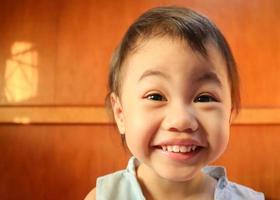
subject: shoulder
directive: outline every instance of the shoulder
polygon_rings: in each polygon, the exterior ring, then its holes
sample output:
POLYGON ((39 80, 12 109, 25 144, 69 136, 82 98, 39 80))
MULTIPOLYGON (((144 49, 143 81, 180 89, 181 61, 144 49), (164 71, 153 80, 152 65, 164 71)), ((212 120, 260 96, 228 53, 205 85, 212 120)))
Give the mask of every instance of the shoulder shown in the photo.
POLYGON ((97 189, 99 189, 99 186, 104 186, 108 187, 108 185, 115 187, 115 186, 123 183, 124 184, 131 181, 133 179, 135 179, 135 175, 136 173, 135 169, 137 164, 137 160, 133 157, 129 160, 127 168, 125 169, 114 172, 97 178, 97 189))
POLYGON ((251 188, 250 188, 246 186, 242 185, 232 182, 229 181, 228 186, 226 187, 228 191, 231 195, 232 198, 237 200, 241 199, 240 200, 246 199, 247 200, 264 200, 265 198, 263 193, 259 192, 256 191, 251 188))
POLYGON ((88 194, 84 200, 96 200, 96 188, 95 188, 91 190, 88 194))
POLYGON ((97 199, 100 200, 119 200, 128 199, 141 200, 145 199, 143 195, 139 184, 136 177, 135 167, 137 166, 137 161, 133 158, 129 160, 129 162, 128 166, 126 169, 102 176, 97 178, 96 184, 96 188, 91 191, 88 195, 85 200, 97 199))
POLYGON ((227 177, 226 170, 224 167, 218 166, 209 166, 204 168, 203 167, 203 172, 207 174, 217 180, 217 183, 215 193, 215 199, 218 200, 230 199, 235 200, 264 200, 264 194, 260 192, 258 192, 246 186, 238 184, 234 182, 229 181, 227 177))
POLYGON ((106 183, 106 185, 109 184, 111 184, 109 185, 119 182, 124 180, 122 179, 126 179, 127 174, 127 170, 119 170, 121 171, 117 171, 103 176, 97 178, 97 185, 104 184, 106 183))
POLYGON ((121 200, 126 199, 141 200, 145 199, 137 179, 134 174, 126 170, 123 170, 118 172, 101 177, 97 179, 96 186, 96 198, 99 200, 121 200))
POLYGON ((98 177, 96 183, 96 188, 92 189, 88 194, 84 200, 97 200, 95 199, 104 200, 110 200, 115 198, 115 197, 118 193, 119 187, 122 187, 124 180, 123 171, 119 171, 117 172, 102 176, 103 177, 98 177))
POLYGON ((132 183, 135 181, 133 181, 135 177, 130 173, 126 170, 122 170, 100 177, 98 177, 96 183, 96 194, 97 196, 101 195, 103 196, 105 192, 107 196, 109 190, 111 194, 113 194, 117 193, 122 190, 126 190, 135 184, 132 183))

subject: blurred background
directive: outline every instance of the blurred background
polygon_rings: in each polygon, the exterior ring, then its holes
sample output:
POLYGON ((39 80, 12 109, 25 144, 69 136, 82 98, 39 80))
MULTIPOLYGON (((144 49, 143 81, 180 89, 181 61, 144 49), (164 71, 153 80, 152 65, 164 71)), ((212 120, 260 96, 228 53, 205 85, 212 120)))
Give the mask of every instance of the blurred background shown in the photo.
POLYGON ((0 200, 29 199, 62 199, 77 200, 82 199, 95 185, 96 177, 125 167, 129 155, 122 146, 120 138, 104 107, 108 66, 112 52, 133 20, 147 9, 155 6, 168 5, 186 6, 206 15, 215 22, 227 38, 237 61, 241 77, 242 110, 234 122, 229 146, 226 152, 215 164, 227 166, 229 179, 264 192, 268 200, 280 199, 280 191, 278 187, 280 183, 279 162, 280 146, 280 38, 280 0, 253 0, 249 1, 235 0, 128 0, 109 1, 95 0, 1 0, 0 5, 0 200))

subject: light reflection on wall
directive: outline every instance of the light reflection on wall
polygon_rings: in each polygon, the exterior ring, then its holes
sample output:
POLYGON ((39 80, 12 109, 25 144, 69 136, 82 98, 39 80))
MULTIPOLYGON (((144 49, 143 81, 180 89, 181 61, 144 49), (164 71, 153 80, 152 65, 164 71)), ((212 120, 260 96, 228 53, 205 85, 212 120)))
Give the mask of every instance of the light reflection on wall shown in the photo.
POLYGON ((29 42, 15 42, 11 48, 11 57, 6 61, 6 65, 4 79, 5 80, 4 84, 5 88, 4 89, 5 101, 11 103, 16 103, 22 101, 27 100, 37 95, 38 79, 38 71, 37 67, 38 61, 38 53, 35 49, 34 45, 29 42))

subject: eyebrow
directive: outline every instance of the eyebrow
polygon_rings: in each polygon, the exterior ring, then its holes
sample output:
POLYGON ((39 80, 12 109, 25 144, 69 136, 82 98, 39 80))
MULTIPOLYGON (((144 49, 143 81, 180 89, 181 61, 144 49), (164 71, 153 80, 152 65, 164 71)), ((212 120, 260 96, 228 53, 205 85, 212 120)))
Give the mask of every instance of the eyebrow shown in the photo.
POLYGON ((222 87, 222 83, 218 77, 216 73, 209 71, 205 73, 204 72, 201 76, 197 76, 199 77, 195 79, 195 82, 201 83, 208 82, 212 82, 216 84, 220 87, 222 87))
MULTIPOLYGON (((196 76, 198 77, 194 79, 194 82, 197 83, 201 84, 207 82, 212 82, 217 85, 221 88, 222 88, 222 83, 215 72, 209 71, 202 73, 202 75, 196 76)), ((162 72, 163 71, 155 70, 146 70, 141 76, 138 81, 139 82, 144 79, 151 76, 158 76, 162 77, 167 80, 171 78, 170 77, 169 75, 162 72)))
POLYGON ((144 72, 139 79, 138 82, 144 79, 145 78, 152 76, 159 76, 165 79, 169 79, 170 78, 169 75, 162 72, 158 70, 148 70, 144 72))

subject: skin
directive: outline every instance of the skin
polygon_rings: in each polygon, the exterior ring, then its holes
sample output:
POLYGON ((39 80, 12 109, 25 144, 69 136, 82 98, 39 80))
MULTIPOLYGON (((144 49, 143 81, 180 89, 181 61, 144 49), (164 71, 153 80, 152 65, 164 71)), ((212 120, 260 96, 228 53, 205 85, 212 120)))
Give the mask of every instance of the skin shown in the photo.
POLYGON ((114 115, 120 132, 125 134, 127 144, 130 151, 141 163, 137 170, 137 176, 146 199, 213 199, 216 180, 202 173, 201 168, 214 161, 224 152, 228 143, 231 114, 231 105, 230 88, 225 63, 216 47, 210 41, 206 45, 208 54, 207 58, 192 50, 183 40, 166 37, 150 38, 142 43, 134 53, 128 56, 124 64, 123 78, 120 96, 111 95, 111 99, 114 115), (195 156, 182 160, 173 159, 159 147, 167 141, 176 144, 181 141, 189 140, 196 141, 201 148, 195 156))

